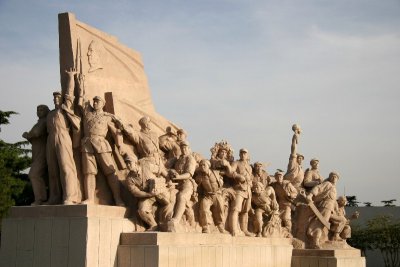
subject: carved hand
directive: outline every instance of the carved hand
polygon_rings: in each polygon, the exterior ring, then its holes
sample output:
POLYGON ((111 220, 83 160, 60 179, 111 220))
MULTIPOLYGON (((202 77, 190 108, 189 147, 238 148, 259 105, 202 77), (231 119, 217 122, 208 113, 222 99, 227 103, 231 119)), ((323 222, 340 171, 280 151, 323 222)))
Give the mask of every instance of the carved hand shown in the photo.
POLYGON ((75 68, 70 68, 69 70, 65 70, 66 73, 71 77, 73 77, 76 73, 77 75, 77 72, 75 68))

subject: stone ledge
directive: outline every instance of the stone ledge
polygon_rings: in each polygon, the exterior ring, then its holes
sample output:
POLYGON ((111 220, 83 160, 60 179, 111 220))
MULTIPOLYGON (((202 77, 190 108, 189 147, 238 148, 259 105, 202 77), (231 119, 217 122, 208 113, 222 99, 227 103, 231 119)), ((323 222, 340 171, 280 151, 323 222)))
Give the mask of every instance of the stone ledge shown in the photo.
POLYGON ((32 217, 35 218, 58 217, 80 217, 117 218, 126 218, 128 215, 127 208, 115 206, 97 205, 53 205, 31 206, 27 206, 11 207, 8 218, 28 218, 32 217))
POLYGON ((120 244, 123 245, 191 245, 263 245, 286 246, 291 246, 291 240, 288 238, 271 238, 249 237, 233 237, 228 234, 216 234, 188 233, 177 233, 155 232, 141 232, 143 233, 134 232, 132 233, 125 233, 121 234, 120 244))
POLYGON ((295 256, 302 257, 361 257, 361 253, 360 250, 351 248, 349 249, 333 249, 335 250, 329 249, 293 249, 292 256, 297 257, 295 256))

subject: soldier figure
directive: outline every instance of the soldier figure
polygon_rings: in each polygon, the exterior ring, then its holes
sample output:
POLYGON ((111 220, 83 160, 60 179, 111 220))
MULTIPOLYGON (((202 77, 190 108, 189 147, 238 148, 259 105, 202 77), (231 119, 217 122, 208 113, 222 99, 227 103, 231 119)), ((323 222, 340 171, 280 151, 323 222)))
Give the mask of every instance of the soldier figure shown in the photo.
POLYGON ((200 201, 199 214, 199 221, 202 228, 202 233, 210 233, 210 227, 213 223, 213 217, 214 215, 216 225, 220 233, 226 233, 224 225, 224 201, 222 193, 223 179, 220 175, 218 170, 210 170, 211 163, 207 160, 204 159, 200 161, 199 168, 195 180, 199 186, 199 192, 201 197, 200 201), (209 211, 212 207, 213 212, 209 211))
POLYGON ((265 188, 270 184, 270 178, 267 172, 263 169, 264 165, 263 163, 259 162, 255 162, 253 165, 253 183, 257 183, 259 182, 264 185, 264 189, 265 188))
POLYGON ((312 158, 310 162, 311 168, 308 168, 305 173, 304 178, 303 184, 304 188, 308 189, 309 190, 313 188, 315 186, 323 182, 324 178, 320 175, 318 167, 319 167, 319 160, 315 158, 312 158))
POLYGON ((31 204, 32 206, 39 205, 46 201, 47 197, 46 186, 45 182, 43 178, 47 171, 46 156, 47 129, 46 126, 46 118, 49 112, 48 106, 44 105, 37 106, 37 111, 38 121, 32 128, 29 132, 24 132, 22 136, 28 140, 32 145, 32 162, 30 170, 28 176, 31 182, 34 194, 35 201, 31 204))
POLYGON ((271 186, 265 187, 263 183, 259 182, 254 182, 252 189, 253 194, 252 195, 252 203, 254 210, 255 217, 253 223, 254 227, 254 231, 257 237, 262 237, 263 217, 264 214, 270 215, 274 212, 277 212, 279 208, 276 199, 274 190, 271 186))
POLYGON ((193 177, 195 170, 196 166, 196 162, 190 151, 189 143, 186 141, 181 141, 180 144, 181 152, 181 156, 172 163, 173 169, 171 169, 169 174, 173 182, 178 182, 178 186, 177 188, 179 191, 176 197, 176 201, 173 218, 171 220, 168 224, 168 231, 176 231, 176 226, 180 221, 185 211, 191 224, 195 223, 194 222, 194 216, 191 203, 190 202, 191 198, 195 191, 194 188, 195 183, 192 177, 193 177))
POLYGON ((248 231, 248 213, 251 207, 251 189, 253 177, 252 176, 252 171, 251 167, 249 163, 249 157, 247 149, 240 149, 239 155, 240 159, 237 161, 233 162, 231 167, 232 171, 229 175, 234 181, 235 198, 232 203, 230 215, 230 222, 231 232, 233 236, 239 235, 238 226, 238 221, 240 216, 240 226, 243 233, 247 236, 255 236, 248 231))
POLYGON ((112 150, 110 145, 106 138, 106 136, 110 131, 118 148, 122 143, 122 136, 119 130, 116 129, 116 120, 113 114, 102 111, 106 101, 100 96, 93 97, 93 108, 88 101, 84 103, 83 86, 83 76, 79 76, 79 104, 83 112, 83 120, 84 136, 81 143, 82 159, 82 168, 84 176, 84 183, 85 197, 84 204, 93 204, 95 199, 96 177, 99 167, 107 180, 108 184, 112 192, 116 206, 125 206, 120 195, 120 185, 119 180, 116 174, 116 169, 114 161, 112 157, 112 150))
MULTIPOLYGON (((74 114, 70 108, 74 98, 68 94, 63 95, 59 92, 53 92, 55 109, 49 112, 47 116, 47 127, 48 135, 46 149, 46 156, 48 165, 49 183, 49 198, 46 204, 59 204, 63 199, 63 204, 67 205, 80 203, 81 199, 80 189, 75 162, 73 156, 72 142, 70 134, 70 128, 72 127, 76 129, 80 129, 80 118, 74 114)), ((68 88, 68 92, 73 91, 74 83, 74 76, 76 71, 72 69, 66 72, 69 78, 68 88)))
POLYGON ((290 158, 289 156, 289 161, 286 174, 284 175, 284 179, 290 181, 295 188, 299 191, 302 185, 304 177, 304 172, 302 166, 302 161, 304 160, 304 156, 300 154, 297 153, 297 150, 298 140, 301 133, 301 129, 299 125, 295 124, 292 127, 294 134, 292 138, 291 151, 290 158))
POLYGON ((170 126, 169 125, 166 129, 166 134, 160 136, 159 139, 159 146, 161 150, 165 153, 165 157, 167 161, 175 157, 178 158, 180 155, 180 148, 178 143, 177 142, 177 135, 175 134, 170 126))
POLYGON ((125 160, 130 171, 125 181, 128 189, 138 200, 138 213, 140 217, 149 227, 146 231, 152 231, 156 230, 158 226, 153 213, 153 206, 159 203, 163 210, 160 213, 164 214, 163 219, 160 223, 165 223, 166 218, 171 220, 173 207, 168 207, 171 203, 166 185, 166 182, 164 178, 159 178, 154 175, 160 174, 166 177, 168 174, 165 169, 158 169, 155 164, 151 166, 156 168, 151 171, 155 174, 151 177, 143 176, 143 170, 139 163, 133 162, 131 158, 126 157, 125 160), (163 184, 163 190, 154 185, 157 184, 163 184))
POLYGON ((317 215, 312 219, 308 228, 307 234, 309 238, 311 248, 321 248, 321 242, 328 239, 327 233, 328 235, 329 226, 327 229, 327 226, 336 206, 336 184, 339 177, 338 173, 334 172, 331 172, 327 180, 320 184, 314 187, 307 196, 307 200, 311 202, 313 201, 318 210, 320 214, 317 215))
POLYGON ((295 187, 288 181, 283 179, 283 172, 277 171, 275 175, 276 182, 273 183, 272 186, 275 191, 276 197, 279 207, 280 218, 281 218, 283 227, 287 228, 287 229, 290 234, 292 229, 291 212, 291 208, 292 202, 297 196, 297 191, 295 187))

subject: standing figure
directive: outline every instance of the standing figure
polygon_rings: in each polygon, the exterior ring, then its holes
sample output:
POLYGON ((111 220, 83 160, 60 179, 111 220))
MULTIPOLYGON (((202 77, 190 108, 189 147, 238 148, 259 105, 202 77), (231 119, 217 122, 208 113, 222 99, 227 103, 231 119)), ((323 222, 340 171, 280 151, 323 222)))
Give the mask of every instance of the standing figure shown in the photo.
POLYGON ((202 228, 202 233, 210 233, 210 227, 213 223, 213 217, 214 215, 216 225, 220 233, 226 233, 225 229, 224 220, 224 201, 222 193, 223 179, 218 170, 210 170, 211 163, 207 160, 204 159, 200 161, 199 168, 195 180, 199 186, 200 201, 199 214, 199 221, 202 228), (214 210, 212 213, 210 209, 214 210))
POLYGON ((120 195, 120 183, 116 173, 116 169, 114 161, 112 157, 112 149, 109 143, 106 139, 107 133, 111 133, 117 146, 120 147, 122 143, 122 136, 119 130, 116 129, 116 120, 113 114, 102 111, 106 101, 98 95, 93 98, 93 107, 91 107, 89 101, 84 101, 83 88, 83 76, 79 76, 79 105, 82 109, 83 117, 83 132, 84 136, 81 143, 82 159, 82 168, 84 176, 84 192, 85 197, 84 204, 95 204, 96 175, 99 168, 107 179, 108 184, 111 190, 116 206, 125 206, 120 195))
POLYGON ((45 175, 47 170, 46 155, 47 129, 46 126, 46 118, 49 112, 48 106, 44 105, 37 106, 37 111, 38 121, 32 128, 29 132, 24 132, 22 137, 26 138, 32 145, 32 162, 30 170, 28 176, 31 182, 34 194, 34 202, 31 204, 32 206, 39 205, 46 201, 47 197, 46 186, 45 182, 43 178, 45 175))
POLYGON ((138 122, 141 128, 141 131, 136 131, 131 127, 126 127, 122 125, 123 132, 129 141, 131 141, 136 147, 138 153, 138 157, 141 162, 143 169, 143 176, 150 176, 152 173, 151 169, 158 168, 163 166, 163 162, 161 158, 159 144, 159 139, 156 133, 151 130, 150 125, 150 118, 146 116, 141 118, 138 122), (149 166, 148 169, 145 165, 149 166))
POLYGON ((259 162, 255 162, 253 165, 253 183, 257 183, 259 182, 264 185, 264 189, 265 188, 270 184, 271 180, 268 173, 263 169, 264 165, 263 163, 259 162))
POLYGON ((297 192, 296 188, 292 185, 290 181, 283 180, 283 172, 277 171, 275 174, 276 181, 272 185, 275 191, 276 197, 279 207, 279 212, 283 227, 287 228, 287 229, 290 234, 292 229, 291 208, 292 202, 297 196, 297 192))
POLYGON ((327 180, 320 184, 314 187, 307 196, 307 201, 316 207, 319 211, 314 211, 315 215, 311 221, 307 231, 309 242, 311 248, 321 248, 321 244, 328 239, 328 232, 330 228, 330 219, 334 211, 336 204, 336 199, 337 195, 336 188, 336 184, 339 178, 339 174, 335 172, 331 172, 327 180))
POLYGON ((192 156, 188 141, 181 141, 180 144, 181 151, 181 155, 173 164, 173 169, 170 170, 170 176, 173 181, 179 183, 177 188, 179 191, 176 197, 176 202, 174 210, 174 214, 172 218, 168 224, 168 231, 172 232, 176 231, 177 226, 186 210, 186 214, 189 218, 190 223, 194 223, 194 216, 192 208, 190 201, 192 196, 194 192, 194 183, 193 177, 196 167, 196 162, 193 156, 192 156))
POLYGON ((255 236, 248 231, 248 213, 251 207, 251 188, 253 179, 252 174, 252 169, 249 163, 249 157, 247 149, 240 149, 239 155, 240 159, 232 163, 231 168, 231 172, 229 175, 234 181, 235 198, 232 203, 230 215, 230 222, 231 232, 234 237, 239 234, 238 226, 238 222, 240 218, 240 227, 243 233, 247 236, 255 236))
POLYGON ((315 158, 312 158, 310 162, 311 168, 308 168, 305 173, 304 178, 303 185, 305 189, 310 190, 315 186, 323 182, 324 178, 322 176, 319 171, 319 160, 315 158))
POLYGON ((292 127, 294 134, 292 138, 291 151, 290 158, 289 156, 289 161, 286 174, 284 175, 284 179, 290 181, 295 188, 299 191, 302 185, 304 177, 304 172, 302 166, 302 161, 304 160, 304 156, 300 154, 297 153, 297 148, 299 137, 301 133, 301 129, 299 125, 295 124, 292 127))
MULTIPOLYGON (((79 184, 75 162, 73 156, 72 140, 70 134, 70 128, 79 129, 80 125, 80 118, 74 114, 70 108, 74 98, 68 94, 63 95, 59 92, 54 92, 53 97, 55 109, 49 112, 47 116, 47 128, 48 134, 46 150, 46 154, 48 166, 49 182, 49 198, 46 203, 51 205, 62 203, 66 205, 80 203, 81 197, 79 184)), ((74 76, 76 71, 72 70, 66 71, 69 78, 68 86, 69 90, 67 92, 73 91, 74 83, 74 76)))
POLYGON ((279 208, 276 199, 274 190, 271 186, 265 187, 263 183, 259 182, 253 183, 252 192, 253 192, 252 197, 252 203, 254 210, 255 217, 253 223, 255 232, 257 237, 262 237, 262 228, 264 223, 263 220, 263 214, 270 215, 274 212, 277 212, 279 208))

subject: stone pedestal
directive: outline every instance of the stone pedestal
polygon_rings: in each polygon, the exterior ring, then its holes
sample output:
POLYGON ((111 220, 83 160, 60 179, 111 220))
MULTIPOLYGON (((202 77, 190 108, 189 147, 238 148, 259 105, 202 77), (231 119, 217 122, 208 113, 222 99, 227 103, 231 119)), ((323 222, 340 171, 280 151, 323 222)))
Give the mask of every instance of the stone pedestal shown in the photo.
POLYGON ((2 223, 0 266, 9 267, 26 267, 46 267, 50 266, 57 267, 97 267, 101 266, 108 267, 117 267, 117 251, 121 233, 134 231, 136 225, 126 218, 127 213, 126 208, 110 206, 92 205, 74 205, 72 206, 49 206, 27 207, 12 207, 8 218, 4 219, 2 223))
POLYGON ((233 237, 228 234, 175 233, 149 232, 143 233, 125 233, 121 235, 121 243, 118 249, 118 267, 169 267, 173 266, 192 267, 225 267, 261 267, 290 266, 291 262, 292 248, 290 239, 280 238, 233 237))
POLYGON ((360 256, 362 255, 359 249, 349 249, 294 249, 292 256, 292 267, 365 267, 366 263, 365 258, 360 256))

